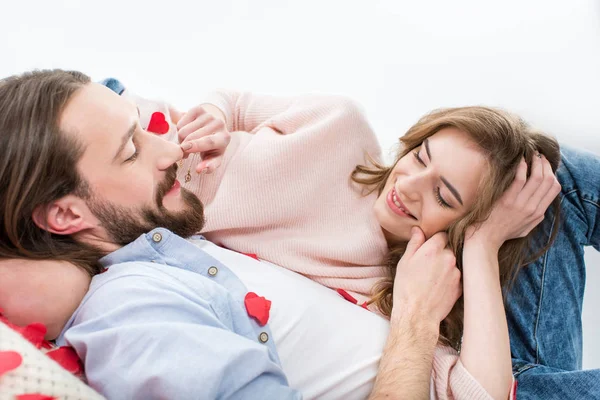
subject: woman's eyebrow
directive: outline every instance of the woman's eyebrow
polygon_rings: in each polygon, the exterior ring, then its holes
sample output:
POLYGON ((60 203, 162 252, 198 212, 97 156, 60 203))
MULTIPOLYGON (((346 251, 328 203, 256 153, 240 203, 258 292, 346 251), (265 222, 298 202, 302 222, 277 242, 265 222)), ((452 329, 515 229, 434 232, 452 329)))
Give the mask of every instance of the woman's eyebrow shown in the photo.
MULTIPOLYGON (((452 185, 442 176, 440 178, 441 180, 461 205, 464 205, 461 197, 460 194, 456 188, 452 185)), ((425 139, 424 142, 426 152, 430 161, 432 161, 431 153, 428 139, 425 139)))

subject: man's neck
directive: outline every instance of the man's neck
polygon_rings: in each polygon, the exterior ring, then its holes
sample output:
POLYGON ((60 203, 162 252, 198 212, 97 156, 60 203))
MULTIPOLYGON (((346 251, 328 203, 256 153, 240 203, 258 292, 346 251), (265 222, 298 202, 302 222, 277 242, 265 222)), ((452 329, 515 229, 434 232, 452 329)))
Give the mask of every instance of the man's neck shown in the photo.
POLYGON ((74 237, 77 242, 82 243, 95 248, 99 250, 104 255, 109 254, 123 247, 123 246, 116 243, 112 240, 103 232, 101 233, 89 231, 84 231, 75 235, 74 237))

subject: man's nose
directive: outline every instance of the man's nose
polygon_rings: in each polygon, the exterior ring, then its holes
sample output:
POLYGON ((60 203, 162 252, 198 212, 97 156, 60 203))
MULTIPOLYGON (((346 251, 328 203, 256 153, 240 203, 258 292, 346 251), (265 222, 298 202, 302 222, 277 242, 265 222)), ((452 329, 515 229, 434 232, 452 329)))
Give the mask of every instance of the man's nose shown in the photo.
POLYGON ((158 148, 158 155, 157 166, 159 170, 165 170, 172 166, 175 163, 183 158, 183 152, 180 146, 177 144, 161 140, 161 142, 157 144, 158 148))

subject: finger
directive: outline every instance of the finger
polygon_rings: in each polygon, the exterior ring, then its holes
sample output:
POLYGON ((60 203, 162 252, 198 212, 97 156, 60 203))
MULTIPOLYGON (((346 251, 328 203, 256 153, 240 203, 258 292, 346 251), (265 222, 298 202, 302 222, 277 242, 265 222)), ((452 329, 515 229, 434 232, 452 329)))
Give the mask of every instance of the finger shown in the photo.
POLYGON ((422 230, 418 227, 413 227, 411 230, 411 237, 407 245, 405 252, 403 256, 408 256, 410 257, 415 254, 416 251, 422 246, 426 239, 424 234, 422 230))
MULTIPOLYGON (((228 137, 230 133, 224 130, 224 124, 222 121, 213 119, 212 115, 207 117, 211 120, 204 125, 195 131, 188 134, 181 142, 182 145, 188 141, 198 139, 206 136, 218 134, 226 134, 228 137)), ((186 126, 184 129, 188 127, 186 126)))
POLYGON ((539 203, 538 208, 536 211, 537 216, 541 215, 543 216, 548 208, 559 194, 561 190, 561 186, 557 179, 554 177, 552 184, 550 188, 546 193, 539 203))
POLYGON ((456 257, 454 253, 449 249, 445 249, 445 253, 444 255, 446 262, 447 265, 453 268, 456 268, 456 257))
POLYGON ((454 299, 454 303, 456 303, 461 296, 463 291, 463 287, 462 287, 460 279, 461 277, 460 270, 456 278, 455 292, 454 299))
POLYGON ((217 157, 216 159, 207 163, 203 170, 200 170, 208 174, 212 174, 215 170, 221 166, 221 163, 222 157, 217 157))
POLYGON ((181 129, 178 129, 178 134, 179 142, 183 143, 186 138, 191 134, 206 126, 208 126, 212 120, 215 120, 211 115, 207 114, 202 114, 195 119, 189 123, 185 125, 183 125, 181 129))
POLYGON ((522 158, 518 166, 516 171, 514 180, 506 191, 504 196, 511 199, 516 199, 526 183, 527 179, 527 164, 524 158, 522 158))
POLYGON ((202 157, 202 161, 197 165, 195 169, 198 174, 203 172, 207 173, 211 173, 219 167, 220 167, 222 163, 223 157, 222 153, 220 154, 209 152, 207 155, 203 154, 202 157))
POLYGON ((539 188, 543 181, 544 175, 543 162, 539 153, 536 153, 532 160, 531 171, 530 175, 526 183, 521 191, 518 196, 516 203, 522 206, 524 206, 529 203, 529 201, 534 194, 539 188))
POLYGON ((198 174, 206 172, 208 173, 210 170, 209 162, 206 160, 202 160, 196 167, 195 169, 198 174))
POLYGON ((177 124, 177 129, 180 129, 186 125, 193 121, 201 115, 206 114, 206 112, 202 107, 198 106, 191 108, 187 113, 184 114, 184 115, 179 121, 177 124))
MULTIPOLYGON (((549 161, 542 155, 543 180, 538 189, 534 193, 531 198, 531 202, 537 206, 535 207, 540 207, 542 204, 542 200, 546 198, 548 193, 552 188, 556 180, 555 176, 549 161)), ((549 206, 550 202, 545 207, 549 206)))
POLYGON ((189 139, 182 143, 181 147, 185 154, 198 153, 213 151, 220 153, 224 152, 224 151, 228 144, 230 139, 229 135, 223 132, 212 135, 202 137, 198 139, 189 139))
POLYGON ((181 142, 180 146, 184 152, 197 152, 197 150, 188 150, 192 148, 188 143, 196 142, 200 139, 209 137, 216 136, 224 132, 219 132, 215 130, 215 125, 211 123, 207 124, 209 125, 204 126, 196 131, 195 131, 190 134, 181 142))
POLYGON ((444 249, 447 245, 448 241, 448 237, 446 233, 444 232, 438 232, 429 238, 425 244, 428 248, 432 247, 430 248, 444 249))

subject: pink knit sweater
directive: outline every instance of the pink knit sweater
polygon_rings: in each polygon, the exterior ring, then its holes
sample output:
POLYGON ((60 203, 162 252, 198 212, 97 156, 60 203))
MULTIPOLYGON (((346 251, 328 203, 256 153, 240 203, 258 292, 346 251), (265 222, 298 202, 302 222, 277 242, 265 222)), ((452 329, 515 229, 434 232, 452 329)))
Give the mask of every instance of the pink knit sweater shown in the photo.
MULTIPOLYGON (((373 213, 373 205, 378 194, 364 195, 361 186, 353 183, 349 176, 357 164, 366 164, 366 155, 379 159, 381 151, 377 139, 360 108, 353 102, 343 97, 321 96, 306 96, 291 98, 280 98, 243 93, 217 92, 206 101, 224 111, 228 128, 233 135, 222 165, 211 175, 192 174, 192 180, 184 186, 196 193, 205 205, 206 225, 202 233, 212 242, 243 253, 254 253, 259 257, 297 272, 333 289, 343 288, 359 300, 359 304, 368 299, 374 284, 389 273, 382 263, 387 251, 386 241, 373 213)), ((489 395, 463 366, 454 350, 440 347, 435 352, 432 376, 432 389, 438 399, 490 399, 489 395)), ((181 178, 198 159, 190 156, 179 173, 181 178)))
MULTIPOLYGON (((208 101, 224 111, 232 138, 225 155, 223 165, 210 175, 192 174, 193 179, 185 186, 196 193, 205 205, 207 223, 202 233, 211 241, 237 251, 249 253, 300 273, 330 288, 346 290, 361 301, 367 300, 375 283, 389 273, 382 265, 387 251, 386 240, 371 210, 377 194, 364 196, 359 185, 351 184, 350 175, 356 165, 365 162, 367 152, 378 159, 381 151, 373 131, 356 105, 341 97, 307 96, 287 99, 232 93, 216 93, 208 101)), ((183 171, 187 172, 188 166, 184 164, 183 171)))

